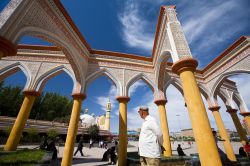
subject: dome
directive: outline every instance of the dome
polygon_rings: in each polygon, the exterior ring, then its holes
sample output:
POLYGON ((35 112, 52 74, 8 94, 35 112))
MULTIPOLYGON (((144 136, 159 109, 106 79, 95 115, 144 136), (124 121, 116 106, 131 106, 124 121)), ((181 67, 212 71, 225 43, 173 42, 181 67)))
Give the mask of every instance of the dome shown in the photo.
POLYGON ((82 126, 84 127, 88 127, 95 124, 95 118, 92 116, 87 114, 83 114, 79 116, 81 117, 80 118, 82 122, 82 126))

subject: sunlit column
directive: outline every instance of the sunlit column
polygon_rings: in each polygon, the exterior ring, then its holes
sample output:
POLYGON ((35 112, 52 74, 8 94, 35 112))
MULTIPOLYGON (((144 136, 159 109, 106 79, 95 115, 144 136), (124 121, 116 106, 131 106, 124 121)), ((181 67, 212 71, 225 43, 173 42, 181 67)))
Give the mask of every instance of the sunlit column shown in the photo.
POLYGON ((246 124, 247 130, 250 131, 250 112, 242 112, 240 113, 244 118, 244 120, 246 124))
POLYGON ((19 142, 24 128, 27 120, 30 114, 31 109, 36 98, 36 97, 40 95, 40 93, 35 91, 24 91, 24 96, 25 96, 21 107, 15 122, 13 126, 7 141, 4 147, 4 150, 7 151, 11 151, 16 150, 17 147, 19 142))
POLYGON ((121 166, 126 166, 127 156, 127 104, 130 99, 129 97, 125 96, 120 96, 116 98, 118 100, 119 104, 119 140, 118 157, 118 165, 121 166))
POLYGON ((156 101, 155 102, 155 103, 158 107, 159 114, 161 127, 163 135, 163 146, 165 149, 164 154, 163 152, 164 156, 170 157, 168 156, 172 156, 172 151, 170 137, 168 125, 167 120, 165 105, 167 102, 167 100, 158 100, 156 101))
POLYGON ((214 107, 209 107, 209 110, 211 110, 216 122, 217 128, 218 126, 219 133, 221 137, 224 141, 223 142, 224 148, 226 152, 228 159, 230 159, 232 161, 237 161, 236 157, 233 150, 232 145, 231 145, 229 136, 222 120, 221 116, 219 112, 220 107, 218 106, 212 106, 214 107))
POLYGON ((3 57, 8 56, 12 56, 16 55, 17 51, 17 49, 15 45, 13 44, 12 43, 12 42, 0 36, 0 59, 3 57))
POLYGON ((70 120, 67 134, 66 141, 64 149, 63 156, 61 164, 61 166, 71 166, 72 159, 74 147, 75 140, 78 129, 78 124, 79 122, 81 109, 82 105, 82 101, 86 98, 85 94, 76 93, 78 94, 72 94, 73 100, 73 106, 70 120))
POLYGON ((246 136, 246 133, 245 133, 243 128, 237 115, 237 109, 228 109, 227 111, 230 115, 234 123, 236 129, 241 140, 242 141, 246 141, 248 140, 246 136))
POLYGON ((202 166, 222 166, 221 160, 218 151, 212 132, 211 128, 206 111, 195 77, 194 72, 199 62, 191 58, 184 58, 173 64, 172 69, 173 72, 179 74, 182 84, 185 100, 189 114, 194 134, 195 139, 197 146, 200 160, 202 166))

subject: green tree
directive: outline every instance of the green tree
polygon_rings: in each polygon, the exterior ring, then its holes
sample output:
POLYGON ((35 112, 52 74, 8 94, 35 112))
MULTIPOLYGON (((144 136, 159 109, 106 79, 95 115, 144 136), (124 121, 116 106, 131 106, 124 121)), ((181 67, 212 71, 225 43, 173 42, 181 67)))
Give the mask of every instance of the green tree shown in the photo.
MULTIPOLYGON (((56 93, 43 93, 43 94, 36 98, 35 102, 34 103, 29 117, 30 119, 45 120, 49 121, 58 120, 64 123, 68 123, 69 121, 69 116, 70 116, 73 104, 73 101, 64 96, 62 96, 56 93)), ((5 116, 16 117, 23 101, 24 96, 21 88, 19 87, 4 86, 4 82, 0 82, 0 115, 5 116)))
POLYGON ((99 134, 99 127, 95 124, 96 125, 91 125, 88 129, 88 134, 89 134, 91 138, 97 138, 99 134))
POLYGON ((48 130, 47 134, 49 138, 54 138, 58 136, 59 135, 57 130, 58 129, 52 128, 48 130))
POLYGON ((1 87, 0 96, 0 115, 5 116, 7 116, 16 117, 18 113, 22 103, 24 97, 22 93, 22 89, 19 87, 3 86, 1 87))
POLYGON ((27 135, 28 139, 27 141, 32 143, 35 142, 38 135, 38 130, 35 128, 30 128, 27 130, 28 136, 27 135))

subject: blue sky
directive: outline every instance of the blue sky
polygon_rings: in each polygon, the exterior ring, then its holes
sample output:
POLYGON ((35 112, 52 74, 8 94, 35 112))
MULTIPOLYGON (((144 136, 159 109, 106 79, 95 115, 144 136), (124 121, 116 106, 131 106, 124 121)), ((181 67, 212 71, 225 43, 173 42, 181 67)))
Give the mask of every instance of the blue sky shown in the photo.
MULTIPOLYGON (((77 0, 73 1, 67 0, 61 0, 62 3, 78 28, 86 40, 93 49, 104 50, 135 54, 145 56, 151 56, 155 31, 160 7, 162 5, 176 5, 177 9, 178 17, 182 25, 192 53, 195 58, 199 61, 199 68, 203 68, 231 44, 243 35, 250 35, 250 24, 249 20, 250 12, 249 8, 250 4, 250 0, 212 0, 208 1, 204 0, 195 0, 191 1, 187 0, 122 0, 77 0)), ((110 80, 103 76, 97 79, 89 85, 87 92, 87 98, 83 103, 83 109, 88 108, 90 113, 97 115, 105 113, 105 104, 110 96, 112 105, 112 115, 111 130, 116 132, 118 128, 118 103, 115 99, 115 88, 110 80)), ((128 128, 134 129, 139 128, 142 122, 137 114, 137 108, 141 105, 147 105, 152 109, 151 114, 158 119, 158 113, 153 101, 153 94, 148 86, 144 82, 140 81, 134 84, 130 90, 131 100, 128 106, 128 128)), ((180 129, 191 127, 182 96, 172 85, 167 91, 168 102, 166 106, 170 131, 177 131, 180 129), (182 122, 181 125, 178 121, 182 122)), ((64 72, 48 81, 45 87, 44 91, 53 92, 57 92, 70 98, 73 82, 64 72)), ((247 92, 248 85, 244 83, 250 81, 250 77, 246 74, 231 78, 237 82, 239 89, 249 108, 250 105, 250 96, 247 92)), ((19 72, 5 80, 6 84, 24 86, 26 80, 23 73, 19 72)), ((234 129, 233 123, 229 116, 225 111, 224 104, 220 101, 222 117, 225 123, 227 128, 234 129)), ((30 37, 23 37, 19 43, 30 44, 38 44, 49 45, 44 41, 30 37)), ((209 118, 212 126, 217 128, 210 112, 208 111, 209 118)), ((0 11, 7 4, 8 0, 1 0, 0 5, 0 11)))

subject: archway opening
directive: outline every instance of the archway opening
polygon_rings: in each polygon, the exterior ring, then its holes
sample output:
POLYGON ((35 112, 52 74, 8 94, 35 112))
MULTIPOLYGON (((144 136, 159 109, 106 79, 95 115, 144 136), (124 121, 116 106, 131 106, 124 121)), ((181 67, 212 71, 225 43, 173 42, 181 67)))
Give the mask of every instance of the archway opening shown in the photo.
MULTIPOLYGON (((127 111, 127 115, 128 143, 127 151, 132 151, 131 146, 135 146, 138 147, 138 144, 134 141, 138 141, 139 137, 139 133, 142 125, 144 121, 140 116, 138 112, 140 106, 145 106, 149 108, 149 115, 153 116, 159 123, 159 116, 158 109, 155 103, 154 102, 154 97, 152 89, 143 79, 139 79, 130 86, 128 90, 128 94, 130 98, 130 100, 128 103, 127 111)), ((160 123, 157 124, 160 126, 160 123)))
MULTIPOLYGON (((184 97, 182 94, 181 87, 176 87, 176 85, 170 84, 166 90, 167 101, 166 106, 166 111, 168 123, 172 146, 172 150, 176 150, 179 143, 184 148, 189 147, 194 140, 194 137, 191 124, 189 117, 188 111, 185 105, 185 102, 184 97), (190 145, 187 143, 190 142, 190 145)), ((177 151, 173 151, 173 155, 174 154, 178 155, 177 151)))
POLYGON ((18 44, 33 45, 40 45, 49 46, 53 46, 54 44, 40 38, 32 36, 23 36, 18 42, 18 44))
POLYGON ((22 92, 26 83, 27 79, 24 73, 21 70, 7 77, 3 80, 0 83, 0 116, 16 117, 18 113, 22 103, 24 97, 22 92))

